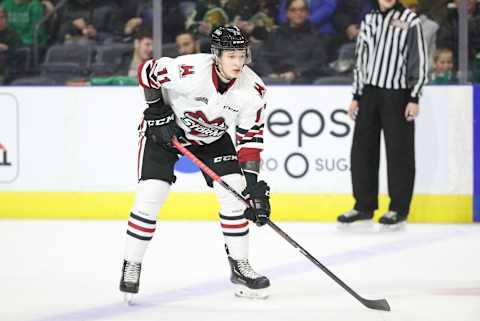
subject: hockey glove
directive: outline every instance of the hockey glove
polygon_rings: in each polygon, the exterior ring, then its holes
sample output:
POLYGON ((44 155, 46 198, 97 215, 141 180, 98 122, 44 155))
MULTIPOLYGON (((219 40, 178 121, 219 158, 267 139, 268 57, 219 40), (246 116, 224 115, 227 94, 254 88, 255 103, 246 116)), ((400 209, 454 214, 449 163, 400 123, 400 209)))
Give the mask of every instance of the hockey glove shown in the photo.
POLYGON ((156 143, 166 147, 171 147, 171 141, 174 136, 180 137, 184 135, 183 130, 176 124, 175 120, 175 116, 170 106, 165 105, 160 108, 155 107, 151 107, 147 108, 144 112, 144 119, 146 122, 147 127, 146 130, 146 137, 156 143))
POLYGON ((252 206, 248 208, 244 211, 244 216, 249 220, 255 223, 258 227, 266 224, 269 219, 270 213, 271 212, 269 200, 270 194, 270 189, 265 181, 260 181, 256 183, 247 187, 242 193, 242 195, 248 198, 252 206))

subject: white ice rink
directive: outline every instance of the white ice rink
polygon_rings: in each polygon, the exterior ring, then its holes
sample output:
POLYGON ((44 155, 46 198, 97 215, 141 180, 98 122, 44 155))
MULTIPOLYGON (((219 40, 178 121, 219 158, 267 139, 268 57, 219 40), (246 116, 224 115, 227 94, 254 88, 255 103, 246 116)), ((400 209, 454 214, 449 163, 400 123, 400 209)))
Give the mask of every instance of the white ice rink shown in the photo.
POLYGON ((392 307, 392 312, 371 311, 364 307, 272 230, 268 227, 259 228, 250 226, 251 261, 254 268, 270 277, 272 285, 270 298, 263 301, 255 301, 233 297, 220 227, 216 222, 159 222, 156 233, 145 258, 140 290, 136 306, 125 306, 118 290, 123 251, 126 222, 114 221, 16 221, 0 220, 0 321, 111 321, 115 320, 222 321, 242 321, 267 320, 284 321, 480 321, 480 225, 428 225, 410 224, 405 231, 387 233, 378 231, 350 233, 336 230, 334 224, 277 222, 280 227, 362 296, 373 299, 386 298, 392 307))

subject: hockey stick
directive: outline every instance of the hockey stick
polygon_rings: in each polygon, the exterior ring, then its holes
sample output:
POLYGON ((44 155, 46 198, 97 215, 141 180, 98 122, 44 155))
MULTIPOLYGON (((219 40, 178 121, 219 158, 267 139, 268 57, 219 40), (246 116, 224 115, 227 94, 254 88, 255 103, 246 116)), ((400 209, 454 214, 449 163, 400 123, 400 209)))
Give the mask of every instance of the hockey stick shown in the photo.
MULTIPOLYGON (((385 299, 371 300, 363 298, 347 285, 314 257, 294 240, 274 223, 268 219, 267 224, 275 231, 307 258, 324 272, 338 284, 359 301, 368 308, 377 310, 390 311, 390 307, 388 303, 385 299)), ((191 160, 195 164, 207 175, 231 193, 239 200, 246 204, 246 206, 251 207, 250 203, 240 194, 225 182, 213 171, 200 160, 192 153, 179 143, 175 136, 172 140, 173 145, 185 156, 191 160)))

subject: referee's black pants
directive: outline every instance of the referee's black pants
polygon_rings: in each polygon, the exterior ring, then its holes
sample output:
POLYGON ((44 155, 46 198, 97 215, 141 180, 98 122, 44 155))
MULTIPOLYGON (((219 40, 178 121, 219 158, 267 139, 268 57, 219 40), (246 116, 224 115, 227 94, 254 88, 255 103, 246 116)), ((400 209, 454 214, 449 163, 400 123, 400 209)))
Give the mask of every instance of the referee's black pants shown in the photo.
POLYGON ((414 121, 407 122, 405 118, 405 111, 409 98, 409 90, 390 90, 366 85, 359 103, 359 109, 357 114, 351 151, 351 170, 353 190, 353 194, 356 201, 354 209, 362 211, 375 211, 378 207, 378 201, 379 179, 378 175, 380 158, 380 134, 383 129, 386 148, 388 182, 388 190, 390 198, 389 211, 395 211, 400 215, 408 215, 413 192, 415 173, 414 128, 414 121))

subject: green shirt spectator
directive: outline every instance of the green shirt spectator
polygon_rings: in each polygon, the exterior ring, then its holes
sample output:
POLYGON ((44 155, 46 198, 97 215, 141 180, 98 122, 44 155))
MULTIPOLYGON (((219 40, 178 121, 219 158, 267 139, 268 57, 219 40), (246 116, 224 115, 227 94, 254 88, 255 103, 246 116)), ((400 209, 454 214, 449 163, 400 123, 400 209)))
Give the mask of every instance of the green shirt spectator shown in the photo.
POLYGON ((0 84, 2 84, 9 81, 15 77, 15 66, 16 68, 15 52, 16 48, 20 45, 21 41, 18 35, 8 24, 7 15, 4 9, 0 6, 0 84))
POLYGON ((7 20, 7 15, 5 11, 0 6, 0 50, 14 50, 20 45, 21 41, 17 33, 12 27, 8 25, 7 20))
MULTIPOLYGON (((41 2, 37 0, 4 0, 2 5, 8 15, 9 24, 20 36, 23 45, 31 45, 33 42, 33 36, 35 27, 40 20, 44 17, 45 9, 41 2)), ((47 37, 46 29, 42 27, 39 31, 39 44, 45 44, 47 37)))

